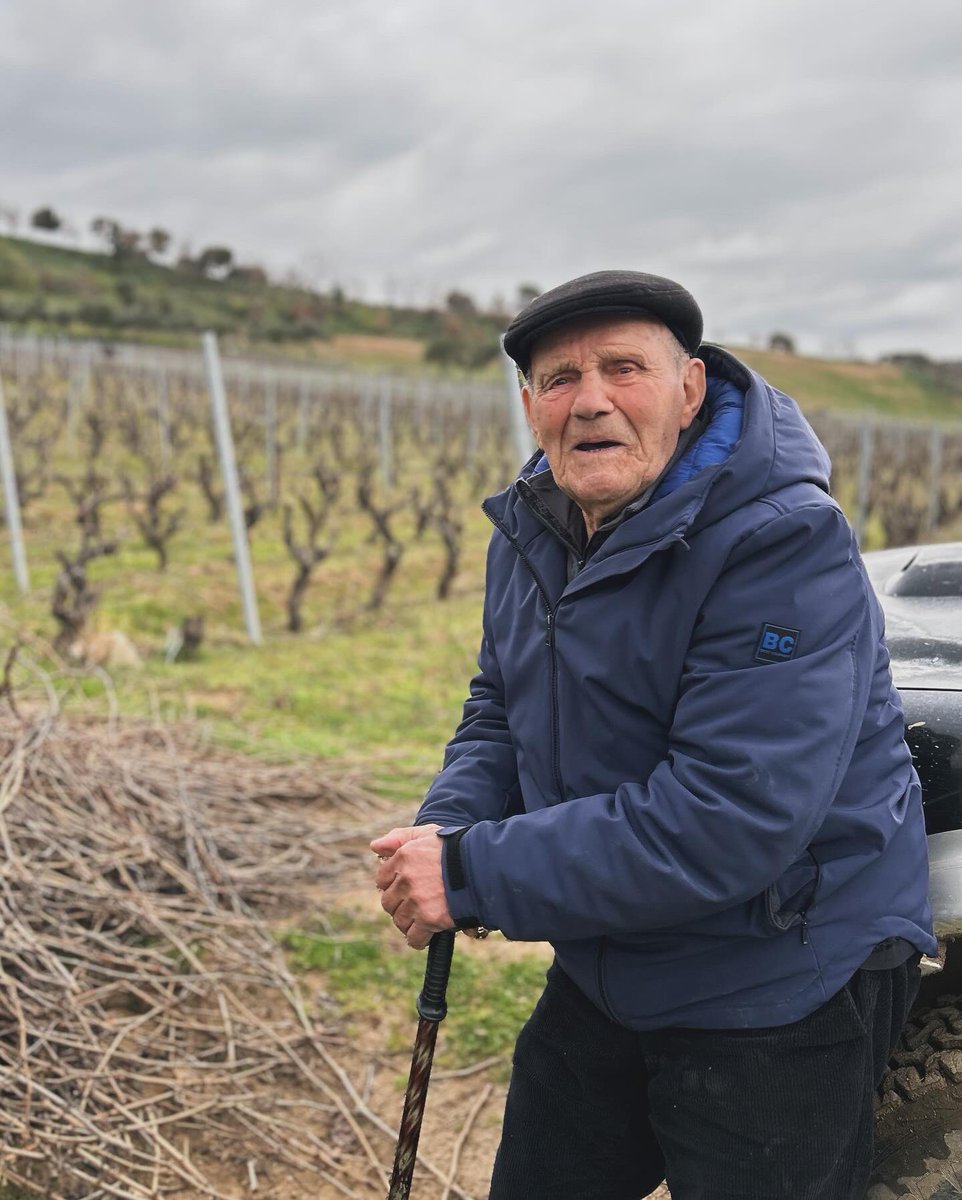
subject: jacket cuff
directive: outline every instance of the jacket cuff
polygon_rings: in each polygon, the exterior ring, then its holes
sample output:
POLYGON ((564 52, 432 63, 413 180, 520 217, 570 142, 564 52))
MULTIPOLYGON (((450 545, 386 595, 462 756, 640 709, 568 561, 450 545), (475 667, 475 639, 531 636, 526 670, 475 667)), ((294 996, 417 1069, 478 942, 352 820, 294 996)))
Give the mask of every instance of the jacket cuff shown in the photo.
POLYGON ((461 853, 461 842, 471 827, 445 827, 436 832, 442 843, 442 875, 448 907, 456 929, 473 929, 482 924, 464 869, 464 863, 461 853))

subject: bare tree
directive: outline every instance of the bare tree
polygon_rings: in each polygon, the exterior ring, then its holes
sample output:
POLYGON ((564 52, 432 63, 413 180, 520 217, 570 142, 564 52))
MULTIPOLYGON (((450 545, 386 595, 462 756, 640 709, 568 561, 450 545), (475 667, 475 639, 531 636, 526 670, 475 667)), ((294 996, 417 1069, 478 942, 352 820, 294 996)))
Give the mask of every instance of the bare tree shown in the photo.
POLYGON ((77 554, 72 558, 58 549, 56 556, 61 565, 54 587, 51 606, 51 612, 58 624, 59 630, 54 641, 54 648, 61 654, 66 653, 82 631, 99 598, 99 593, 90 586, 87 579, 87 566, 96 558, 114 554, 119 544, 115 541, 90 540, 85 537, 77 554))
POLYGON ((260 499, 257 492, 257 486, 251 473, 243 463, 238 463, 239 486, 245 500, 244 513, 245 525, 248 530, 252 529, 268 509, 268 503, 260 499))
POLYGON ((388 589, 403 556, 404 546, 395 535, 391 526, 391 519, 405 506, 405 501, 392 505, 379 505, 374 501, 373 486, 374 463, 366 462, 360 467, 356 492, 358 504, 368 515, 374 524, 372 537, 382 545, 382 564, 367 606, 368 610, 376 610, 382 607, 388 589))
POLYGON ((303 514, 307 538, 306 542, 298 543, 294 535, 294 510, 290 503, 285 504, 283 510, 283 533, 285 545, 298 567, 287 598, 288 631, 299 632, 303 627, 301 608, 315 567, 328 556, 333 546, 333 534, 324 546, 318 545, 318 540, 328 520, 329 511, 322 502, 313 506, 305 496, 299 495, 298 502, 303 514))
POLYGON ((218 487, 216 473, 209 455, 201 454, 198 458, 198 470, 197 479, 208 506, 208 520, 212 523, 220 522, 223 518, 224 504, 224 492, 222 487, 218 487))
POLYGON ((18 497, 21 510, 26 510, 31 503, 45 495, 50 481, 50 465, 52 454, 52 438, 47 435, 35 438, 23 439, 18 450, 15 472, 18 497))
POLYGON ((463 524, 458 505, 451 493, 450 480, 458 470, 459 456, 456 448, 440 454, 435 461, 430 492, 424 499, 416 488, 412 493, 411 500, 416 515, 415 528, 416 535, 419 539, 428 529, 434 529, 440 536, 445 553, 442 571, 437 587, 437 597, 442 600, 447 598, 459 568, 463 538, 463 524))
POLYGON ((442 467, 436 470, 434 479, 435 495, 435 504, 433 523, 440 535, 445 552, 443 567, 437 588, 437 599, 445 599, 449 596, 451 587, 459 569, 463 538, 463 522, 458 507, 450 491, 448 470, 442 467))
POLYGON ((95 542, 101 539, 102 508, 106 504, 122 498, 122 494, 109 491, 107 478, 97 472, 93 462, 89 462, 85 475, 79 481, 63 475, 56 475, 55 480, 64 487, 75 506, 75 521, 80 526, 84 542, 95 542))
POLYGON ((163 502, 176 486, 176 478, 169 475, 149 482, 145 491, 137 492, 131 480, 125 476, 123 480, 124 495, 128 510, 145 541, 158 557, 158 570, 165 571, 169 561, 168 543, 181 527, 186 510, 181 508, 172 513, 163 512, 163 502))

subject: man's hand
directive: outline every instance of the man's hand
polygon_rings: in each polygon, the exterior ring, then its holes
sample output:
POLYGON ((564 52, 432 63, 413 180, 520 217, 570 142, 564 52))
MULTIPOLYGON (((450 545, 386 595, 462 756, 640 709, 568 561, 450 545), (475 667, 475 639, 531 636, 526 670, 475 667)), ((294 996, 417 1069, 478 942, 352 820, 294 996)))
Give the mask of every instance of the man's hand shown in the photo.
POLYGON ((370 843, 370 847, 381 859, 375 881, 382 894, 381 903, 412 948, 421 949, 427 946, 433 933, 453 928, 453 920, 447 906, 441 868, 441 840, 435 836, 438 825, 398 828, 370 843))
POLYGON ((437 824, 430 824, 422 826, 394 828, 385 835, 370 842, 370 849, 381 858, 390 857, 403 845, 412 840, 433 834, 442 827, 437 824))

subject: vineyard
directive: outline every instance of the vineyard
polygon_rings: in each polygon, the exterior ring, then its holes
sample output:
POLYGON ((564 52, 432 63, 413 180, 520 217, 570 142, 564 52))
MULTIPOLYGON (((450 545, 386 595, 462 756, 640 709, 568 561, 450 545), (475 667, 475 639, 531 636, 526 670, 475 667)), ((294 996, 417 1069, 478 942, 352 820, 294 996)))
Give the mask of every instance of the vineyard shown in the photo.
MULTIPOLYGON (((98 621, 98 600, 111 624, 172 659, 193 653, 206 635, 243 628, 236 601, 212 605, 212 595, 228 596, 236 584, 227 515, 230 483, 214 436, 209 381, 199 354, 6 338, 0 345, 0 369, 23 534, 16 576, 31 596, 30 625, 48 633, 57 651, 81 657, 98 621)), ((497 381, 385 375, 232 361, 223 370, 238 487, 257 597, 268 630, 295 633, 384 609, 398 593, 445 600, 483 537, 475 512, 482 496, 505 485, 520 464, 512 432, 507 389, 497 381)), ((846 417, 827 410, 808 413, 834 461, 833 489, 866 544, 872 548, 949 535, 962 519, 962 430, 958 426, 846 417)), ((10 575, 0 596, 15 605, 14 575, 10 575)))
MULTIPOLYGON (((384 608, 403 565, 431 595, 447 598, 460 566, 464 544, 464 514, 482 495, 505 484, 513 469, 503 389, 490 383, 404 378, 228 363, 225 378, 242 510, 267 626, 300 632, 306 624, 384 608), (305 603, 327 558, 339 559, 348 570, 328 573, 316 605, 305 603)), ((0 361, 30 587, 35 598, 49 591, 56 649, 68 653, 88 630, 99 590, 110 608, 110 593, 124 586, 125 572, 142 572, 149 561, 158 579, 154 596, 136 604, 139 635, 162 640, 179 617, 183 653, 202 635, 201 623, 236 617, 204 610, 200 593, 183 579, 202 576, 229 589, 234 570, 228 533, 225 476, 214 437, 208 388, 200 357, 169 352, 59 353, 42 344, 33 357, 14 345, 0 361), (198 611, 177 611, 192 600, 198 611)))

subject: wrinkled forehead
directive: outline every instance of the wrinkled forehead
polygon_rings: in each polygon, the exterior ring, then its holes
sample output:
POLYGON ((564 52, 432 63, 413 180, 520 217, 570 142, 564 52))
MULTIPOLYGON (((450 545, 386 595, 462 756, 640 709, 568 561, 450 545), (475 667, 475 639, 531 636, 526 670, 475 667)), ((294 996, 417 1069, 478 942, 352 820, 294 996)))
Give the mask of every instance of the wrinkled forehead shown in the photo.
POLYGON ((531 354, 531 378, 551 364, 612 352, 618 348, 626 350, 633 348, 648 355, 662 353, 671 354, 676 339, 666 325, 655 319, 631 315, 615 316, 608 314, 596 314, 573 319, 547 331, 533 343, 531 354))

